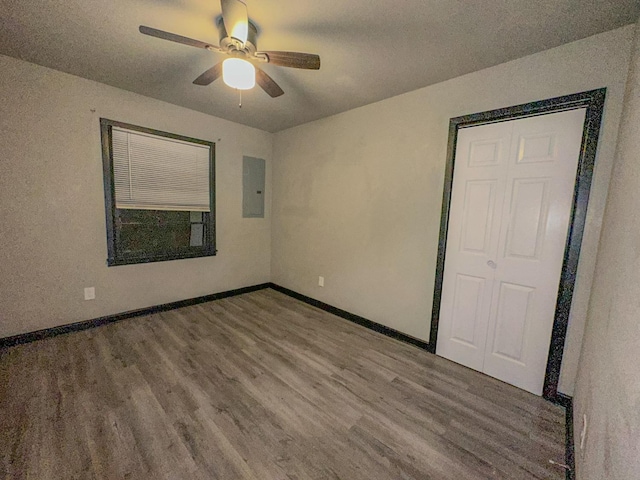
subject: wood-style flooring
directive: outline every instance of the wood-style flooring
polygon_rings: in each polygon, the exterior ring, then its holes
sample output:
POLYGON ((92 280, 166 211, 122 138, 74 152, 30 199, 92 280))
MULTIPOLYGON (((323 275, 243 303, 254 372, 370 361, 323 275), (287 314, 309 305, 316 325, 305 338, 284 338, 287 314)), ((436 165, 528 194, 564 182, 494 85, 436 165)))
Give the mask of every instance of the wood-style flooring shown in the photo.
POLYGON ((564 463, 564 410, 542 399, 418 349, 366 329, 269 289, 130 320, 6 349, 0 352, 0 472, 6 479, 299 479, 392 480, 403 479, 563 479, 564 472, 548 460, 564 463))

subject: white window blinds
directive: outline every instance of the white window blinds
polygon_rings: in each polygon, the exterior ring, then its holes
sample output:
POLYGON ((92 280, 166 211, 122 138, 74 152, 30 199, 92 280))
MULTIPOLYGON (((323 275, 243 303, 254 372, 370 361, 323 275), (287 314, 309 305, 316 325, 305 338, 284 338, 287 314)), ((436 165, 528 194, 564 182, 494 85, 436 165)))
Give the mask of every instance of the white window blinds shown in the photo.
POLYGON ((112 138, 113 165, 115 185, 115 199, 116 209, 134 209, 210 211, 210 187, 209 183, 210 147, 113 127, 112 138))

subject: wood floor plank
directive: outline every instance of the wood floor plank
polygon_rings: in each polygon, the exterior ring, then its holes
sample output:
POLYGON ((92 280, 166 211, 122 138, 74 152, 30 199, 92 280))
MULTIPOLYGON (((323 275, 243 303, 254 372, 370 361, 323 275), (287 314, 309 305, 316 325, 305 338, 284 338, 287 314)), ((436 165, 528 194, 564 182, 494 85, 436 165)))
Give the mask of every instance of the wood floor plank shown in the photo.
POLYGON ((6 479, 208 479, 293 480, 498 479, 521 480, 563 479, 565 473, 548 460, 564 463, 564 410, 528 393, 275 292, 269 289, 129 320, 0 350, 0 472, 6 479))

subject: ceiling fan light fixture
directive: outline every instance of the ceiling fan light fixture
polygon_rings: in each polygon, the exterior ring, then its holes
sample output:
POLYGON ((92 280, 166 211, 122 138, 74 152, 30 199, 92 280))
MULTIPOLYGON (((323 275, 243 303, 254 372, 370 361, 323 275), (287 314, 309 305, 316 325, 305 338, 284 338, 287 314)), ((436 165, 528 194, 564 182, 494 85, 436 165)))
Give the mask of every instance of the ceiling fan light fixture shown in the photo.
POLYGON ((231 57, 224 61, 220 61, 204 72, 193 81, 193 85, 208 86, 222 76, 225 84, 240 91, 252 89, 256 84, 273 99, 284 94, 282 89, 266 72, 256 65, 267 63, 275 66, 311 70, 320 70, 320 57, 316 54, 285 51, 257 51, 258 31, 255 24, 251 22, 248 16, 247 7, 243 0, 220 0, 222 10, 222 14, 216 21, 219 32, 219 46, 198 40, 143 25, 139 26, 139 33, 180 44, 223 54, 231 57))
POLYGON ((249 62, 240 58, 227 58, 222 65, 222 76, 225 84, 235 89, 244 90, 252 89, 256 83, 256 71, 254 66, 249 62))

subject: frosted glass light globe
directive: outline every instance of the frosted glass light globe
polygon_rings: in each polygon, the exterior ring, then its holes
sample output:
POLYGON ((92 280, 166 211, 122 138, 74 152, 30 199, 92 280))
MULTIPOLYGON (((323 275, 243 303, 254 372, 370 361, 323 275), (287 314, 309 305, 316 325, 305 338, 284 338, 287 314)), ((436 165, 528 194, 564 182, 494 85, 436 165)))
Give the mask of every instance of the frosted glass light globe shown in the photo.
POLYGON ((233 88, 241 90, 247 90, 253 88, 255 85, 255 67, 249 62, 240 58, 230 58, 223 61, 222 74, 224 83, 233 88))

